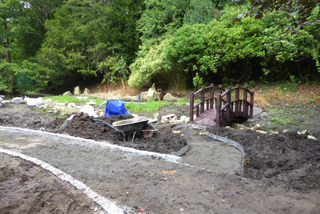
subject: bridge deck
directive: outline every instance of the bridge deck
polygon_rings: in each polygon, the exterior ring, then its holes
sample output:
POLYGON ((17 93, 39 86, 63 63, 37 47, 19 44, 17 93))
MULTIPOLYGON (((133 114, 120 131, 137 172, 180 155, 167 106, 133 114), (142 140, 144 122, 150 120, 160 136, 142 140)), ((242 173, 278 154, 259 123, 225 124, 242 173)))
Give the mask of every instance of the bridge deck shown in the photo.
POLYGON ((204 125, 211 126, 216 126, 216 124, 213 120, 216 118, 216 111, 215 109, 212 109, 208 110, 199 115, 194 121, 193 119, 193 123, 204 125))

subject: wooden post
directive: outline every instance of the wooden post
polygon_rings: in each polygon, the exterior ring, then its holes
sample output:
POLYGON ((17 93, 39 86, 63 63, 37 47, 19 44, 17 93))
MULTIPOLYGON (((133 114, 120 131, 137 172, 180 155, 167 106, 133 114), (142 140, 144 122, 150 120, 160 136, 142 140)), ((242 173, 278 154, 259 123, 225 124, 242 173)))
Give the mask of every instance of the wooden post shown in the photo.
MULTIPOLYGON (((239 115, 239 104, 240 106, 239 99, 239 84, 236 84, 236 88, 235 101, 235 114, 237 118, 239 115)), ((240 107, 240 112, 241 110, 241 105, 240 107)))
POLYGON ((253 113, 254 99, 254 91, 251 91, 252 95, 251 93, 250 102, 251 106, 250 107, 250 115, 249 115, 251 119, 253 117, 253 113))
POLYGON ((194 92, 190 92, 190 111, 189 116, 190 118, 190 122, 193 122, 194 110, 194 92))
POLYGON ((244 115, 243 116, 247 118, 248 116, 248 108, 247 93, 247 86, 244 87, 243 103, 243 111, 244 115))
POLYGON ((228 105, 226 107, 226 116, 225 121, 230 121, 231 119, 230 111, 231 109, 230 110, 231 104, 231 87, 229 87, 231 86, 227 87, 227 91, 228 91, 226 95, 227 95, 226 100, 228 105))
POLYGON ((205 103, 204 104, 205 92, 205 87, 203 86, 201 86, 201 105, 200 103, 201 107, 200 111, 201 115, 204 111, 204 107, 205 103))
POLYGON ((213 83, 209 86, 211 87, 210 90, 210 109, 213 109, 214 95, 214 84, 213 83))
POLYGON ((220 127, 220 115, 221 111, 220 113, 221 109, 221 95, 219 92, 217 96, 217 100, 216 107, 217 105, 216 110, 216 123, 217 127, 220 127))

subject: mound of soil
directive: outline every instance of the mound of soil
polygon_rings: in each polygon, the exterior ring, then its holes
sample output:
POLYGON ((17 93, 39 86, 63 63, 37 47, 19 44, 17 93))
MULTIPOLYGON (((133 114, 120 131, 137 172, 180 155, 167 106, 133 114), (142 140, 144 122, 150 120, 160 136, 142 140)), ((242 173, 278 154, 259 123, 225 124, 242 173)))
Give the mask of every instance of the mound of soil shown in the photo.
POLYGON ((179 151, 182 148, 187 145, 187 141, 183 136, 172 133, 169 128, 160 128, 154 133, 152 137, 146 138, 143 137, 142 132, 137 132, 132 142, 133 134, 126 134, 126 141, 123 141, 123 135, 117 131, 104 124, 98 124, 92 119, 97 119, 102 120, 110 124, 116 121, 133 118, 131 116, 125 115, 121 115, 113 117, 104 117, 96 118, 90 117, 86 114, 80 113, 75 115, 72 120, 66 121, 66 119, 68 118, 57 119, 53 121, 46 125, 46 128, 53 132, 57 132, 83 138, 97 140, 109 141, 115 144, 140 150, 168 154, 179 151), (67 126, 63 125, 66 122, 67 122, 67 126))
POLYGON ((4 154, 0 154, 0 213, 95 213, 93 208, 98 209, 97 205, 83 193, 68 183, 62 181, 54 175, 38 166, 30 162, 4 154))
POLYGON ((258 180, 263 180, 270 185, 282 186, 287 188, 291 187, 298 190, 303 190, 316 189, 320 188, 320 141, 316 140, 308 139, 306 135, 300 135, 293 131, 279 134, 279 135, 273 134, 271 135, 261 134, 251 130, 233 130, 225 128, 212 127, 206 130, 211 133, 231 139, 239 143, 244 147, 245 157, 244 177, 250 178, 258 180))

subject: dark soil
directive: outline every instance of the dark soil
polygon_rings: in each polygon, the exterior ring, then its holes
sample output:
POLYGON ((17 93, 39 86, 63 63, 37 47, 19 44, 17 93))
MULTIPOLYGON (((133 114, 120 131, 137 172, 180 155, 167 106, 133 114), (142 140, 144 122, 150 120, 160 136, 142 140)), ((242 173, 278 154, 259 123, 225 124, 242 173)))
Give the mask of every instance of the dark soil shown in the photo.
POLYGON ((62 181, 51 173, 32 163, 24 160, 0 153, 0 213, 6 214, 17 213, 96 213, 91 209, 96 207, 97 205, 84 194, 68 183, 62 181))
POLYGON ((129 119, 133 116, 121 115, 113 117, 105 117, 97 118, 89 117, 87 114, 79 113, 70 121, 67 121, 68 125, 66 128, 61 127, 66 119, 67 118, 57 119, 46 125, 46 128, 55 132, 66 134, 77 137, 102 141, 110 141, 111 143, 140 150, 168 154, 179 151, 182 148, 187 145, 186 139, 182 136, 174 134, 171 132, 170 128, 160 128, 156 131, 154 133, 152 137, 145 138, 142 132, 137 132, 134 137, 134 140, 132 141, 133 137, 133 133, 126 134, 126 141, 123 141, 123 135, 117 131, 104 124, 98 124, 92 119, 97 119, 102 120, 110 124, 116 121, 129 119))
POLYGON ((257 180, 264 180, 267 184, 279 186, 287 188, 292 188, 303 191, 307 190, 320 188, 320 141, 316 140, 308 139, 306 135, 300 135, 293 131, 288 132, 286 133, 266 135, 267 134, 261 134, 251 130, 235 130, 213 127, 206 130, 211 133, 231 139, 241 144, 244 148, 246 154, 245 157, 244 177, 245 177, 257 180))

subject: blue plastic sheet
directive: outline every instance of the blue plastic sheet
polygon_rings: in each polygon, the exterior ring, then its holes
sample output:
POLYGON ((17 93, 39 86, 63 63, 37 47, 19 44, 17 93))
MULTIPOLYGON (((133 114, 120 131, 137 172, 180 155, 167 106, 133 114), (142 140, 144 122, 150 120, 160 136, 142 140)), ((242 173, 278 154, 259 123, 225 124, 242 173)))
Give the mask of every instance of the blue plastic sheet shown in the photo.
POLYGON ((119 115, 130 115, 130 112, 124 107, 125 102, 120 100, 119 101, 109 100, 106 105, 105 110, 104 118, 105 117, 109 117, 119 115))

